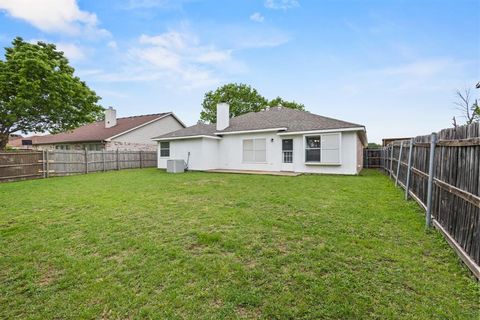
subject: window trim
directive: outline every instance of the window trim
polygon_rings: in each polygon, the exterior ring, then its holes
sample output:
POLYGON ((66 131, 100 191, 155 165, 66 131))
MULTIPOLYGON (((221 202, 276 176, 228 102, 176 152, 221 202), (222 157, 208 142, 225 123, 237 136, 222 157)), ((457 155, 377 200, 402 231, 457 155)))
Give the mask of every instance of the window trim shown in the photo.
POLYGON ((263 138, 262 137, 258 138, 242 138, 241 148, 242 152, 242 157, 241 162, 247 164, 264 164, 268 163, 267 158, 267 138, 263 138), (247 140, 253 140, 254 146, 253 152, 255 153, 255 140, 258 140, 261 139, 265 140, 265 161, 246 161, 244 157, 244 141, 247 140))
POLYGON ((342 133, 340 132, 331 132, 333 133, 328 133, 308 134, 304 134, 302 138, 303 140, 303 144, 304 164, 307 165, 318 165, 333 166, 337 166, 342 165, 342 133), (339 140, 339 161, 337 162, 322 162, 322 159, 320 155, 320 162, 316 161, 307 161, 306 158, 306 153, 307 147, 306 138, 308 137, 315 136, 319 136, 320 138, 320 154, 321 156, 322 148, 322 137, 325 136, 330 136, 333 135, 337 135, 339 140))
POLYGON ((159 141, 159 158, 165 158, 163 159, 170 158, 171 150, 171 145, 170 141, 159 141), (162 150, 168 150, 168 156, 162 156, 162 150), (166 148, 162 148, 162 143, 168 143, 168 149, 166 148))
POLYGON ((294 162, 294 148, 295 140, 296 139, 287 137, 288 138, 281 138, 281 163, 286 165, 293 164, 294 162), (292 142, 292 149, 290 150, 284 150, 283 147, 283 141, 285 140, 291 140, 292 142), (286 152, 291 152, 292 154, 292 161, 290 162, 285 162, 284 159, 284 153, 286 152))

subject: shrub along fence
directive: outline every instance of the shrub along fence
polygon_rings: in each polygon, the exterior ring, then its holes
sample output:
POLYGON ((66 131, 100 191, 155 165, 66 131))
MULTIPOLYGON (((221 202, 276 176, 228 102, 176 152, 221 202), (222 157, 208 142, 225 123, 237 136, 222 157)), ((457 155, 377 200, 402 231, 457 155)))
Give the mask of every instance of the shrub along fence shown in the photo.
POLYGON ((426 226, 434 225, 445 237, 476 277, 480 279, 480 129, 480 122, 471 125, 442 130, 438 133, 425 136, 418 136, 409 140, 395 142, 385 147, 380 151, 381 161, 381 167, 395 180, 395 184, 405 189, 405 198, 412 197, 426 212, 426 226))
POLYGON ((68 150, 39 151, 30 150, 28 151, 0 152, 0 181, 13 181, 25 179, 46 178, 50 177, 77 174, 85 174, 93 172, 128 169, 131 168, 144 168, 157 166, 157 153, 154 151, 104 151, 68 150))

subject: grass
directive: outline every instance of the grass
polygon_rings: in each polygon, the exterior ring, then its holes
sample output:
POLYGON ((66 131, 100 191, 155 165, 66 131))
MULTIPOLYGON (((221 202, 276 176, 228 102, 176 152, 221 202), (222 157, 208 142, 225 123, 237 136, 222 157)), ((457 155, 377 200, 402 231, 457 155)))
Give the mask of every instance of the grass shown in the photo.
POLYGON ((204 319, 262 318, 269 319, 479 319, 479 286, 440 235, 424 229, 424 218, 415 203, 403 201, 403 195, 386 177, 375 171, 365 171, 360 177, 309 175, 294 177, 198 173, 171 175, 152 168, 0 184, 0 318, 29 318, 33 319, 76 318, 124 319, 129 318, 204 319))

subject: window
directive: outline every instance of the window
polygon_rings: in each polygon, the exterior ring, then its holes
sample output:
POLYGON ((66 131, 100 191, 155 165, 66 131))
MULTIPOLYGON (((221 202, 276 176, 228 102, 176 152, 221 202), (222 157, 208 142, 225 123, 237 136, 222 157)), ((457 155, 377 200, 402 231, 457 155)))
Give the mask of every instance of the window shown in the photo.
POLYGON ((282 159, 283 163, 292 163, 293 161, 293 139, 283 139, 282 142, 282 151, 283 157, 282 159))
POLYGON ((243 162, 266 162, 266 139, 244 139, 243 142, 243 162))
POLYGON ((321 147, 320 143, 321 139, 320 136, 307 136, 306 139, 306 162, 320 162, 321 160, 321 147))
POLYGON ((340 164, 340 141, 341 135, 338 133, 331 134, 325 134, 313 136, 305 136, 305 161, 310 163, 333 164, 340 164))
POLYGON ((70 145, 68 144, 57 144, 56 146, 55 144, 55 149, 60 150, 70 150, 70 145))
POLYGON ((169 157, 170 155, 170 142, 160 142, 160 157, 169 157))
POLYGON ((102 144, 85 144, 84 146, 83 144, 83 149, 87 149, 89 151, 101 151, 103 148, 102 144))

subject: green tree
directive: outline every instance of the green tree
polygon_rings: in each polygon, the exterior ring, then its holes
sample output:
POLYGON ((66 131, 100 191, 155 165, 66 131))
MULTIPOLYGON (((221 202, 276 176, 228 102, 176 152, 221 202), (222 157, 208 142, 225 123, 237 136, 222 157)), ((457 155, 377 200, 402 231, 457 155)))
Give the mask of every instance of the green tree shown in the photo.
POLYGON ((373 148, 371 149, 377 148, 381 148, 381 145, 377 143, 371 142, 369 143, 368 144, 368 148, 373 148))
POLYGON ((74 75, 74 70, 64 56, 63 52, 57 51, 55 45, 41 42, 34 44, 26 42, 18 37, 12 41, 12 47, 5 48, 5 60, 0 60, 0 150, 5 148, 10 134, 14 132, 47 132, 55 133, 70 130, 87 123, 92 122, 101 117, 103 109, 98 103, 100 97, 82 81, 74 75))
POLYGON ((216 122, 216 108, 217 104, 222 102, 229 103, 230 107, 230 116, 232 117, 254 111, 260 111, 264 109, 268 106, 268 100, 259 94, 257 90, 248 85, 244 84, 230 83, 218 88, 214 91, 210 91, 206 93, 202 104, 203 109, 200 115, 201 120, 212 123, 216 122))
POLYGON ((286 101, 279 97, 269 101, 266 98, 259 94, 257 90, 248 85, 244 84, 231 83, 222 86, 213 91, 207 92, 202 103, 203 110, 201 111, 200 118, 203 121, 212 123, 216 122, 216 108, 217 104, 222 102, 230 104, 230 116, 232 117, 237 116, 251 112, 257 112, 265 109, 268 107, 281 106, 294 109, 305 110, 305 106, 299 103, 286 101))
POLYGON ((292 101, 293 102, 283 100, 281 97, 278 97, 274 99, 270 101, 269 101, 268 105, 271 107, 275 107, 279 106, 283 107, 305 111, 305 107, 303 104, 292 101))

